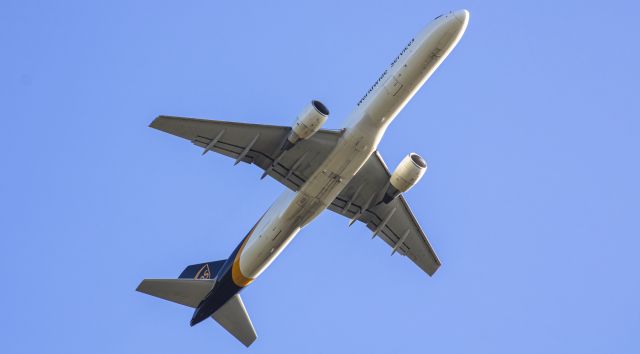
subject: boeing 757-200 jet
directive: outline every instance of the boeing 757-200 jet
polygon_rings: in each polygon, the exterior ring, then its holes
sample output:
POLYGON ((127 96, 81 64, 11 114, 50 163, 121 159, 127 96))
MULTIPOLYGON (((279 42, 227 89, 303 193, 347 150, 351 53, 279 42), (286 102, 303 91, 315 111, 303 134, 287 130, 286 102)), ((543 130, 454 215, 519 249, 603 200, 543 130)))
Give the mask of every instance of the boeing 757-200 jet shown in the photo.
POLYGON ((327 208, 350 219, 350 224, 361 220, 377 236, 389 245, 394 253, 406 256, 427 274, 433 275, 441 263, 402 194, 407 191, 421 179, 427 167, 423 158, 414 153, 408 154, 391 174, 377 149, 387 127, 458 43, 468 25, 469 13, 465 10, 457 10, 437 17, 409 42, 357 104, 340 131, 320 129, 330 114, 324 103, 314 100, 305 106, 292 126, 263 125, 165 116, 160 116, 151 123, 151 127, 186 139, 203 149, 203 155, 211 151, 231 157, 236 164, 243 162, 256 165, 264 171, 262 177, 270 176, 287 188, 257 222, 227 259, 188 266, 177 279, 144 279, 138 287, 138 291, 194 308, 191 326, 211 317, 247 347, 254 342, 257 336, 239 293, 262 273, 298 233, 305 226, 327 208))

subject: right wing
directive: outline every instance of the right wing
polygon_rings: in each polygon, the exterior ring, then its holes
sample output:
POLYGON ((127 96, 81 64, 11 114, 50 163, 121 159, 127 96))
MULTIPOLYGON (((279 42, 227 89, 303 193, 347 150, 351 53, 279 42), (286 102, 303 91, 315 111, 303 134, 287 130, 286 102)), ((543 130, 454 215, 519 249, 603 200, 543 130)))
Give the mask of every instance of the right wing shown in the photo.
POLYGON ((349 218, 353 221, 358 220, 362 222, 393 249, 392 254, 396 252, 408 258, 429 275, 433 275, 439 267, 441 263, 425 234, 411 210, 403 195, 400 195, 388 204, 381 203, 382 195, 386 190, 391 174, 380 154, 376 150, 349 183, 328 208, 333 211, 349 218))
POLYGON ((235 159, 236 163, 241 162, 252 163, 263 169, 265 173, 292 190, 297 191, 328 156, 335 146, 341 135, 341 131, 320 130, 306 140, 299 142, 286 152, 274 163, 281 145, 287 137, 291 127, 208 120, 166 116, 159 116, 151 123, 150 127, 190 140, 194 144, 204 149, 203 154, 209 151, 213 151, 235 159))

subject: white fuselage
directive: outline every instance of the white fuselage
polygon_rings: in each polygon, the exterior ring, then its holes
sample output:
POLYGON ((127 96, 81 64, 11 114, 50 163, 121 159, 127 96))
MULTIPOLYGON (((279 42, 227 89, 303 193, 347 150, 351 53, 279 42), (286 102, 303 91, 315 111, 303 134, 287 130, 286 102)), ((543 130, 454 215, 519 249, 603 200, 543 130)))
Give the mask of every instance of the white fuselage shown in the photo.
POLYGON ((408 44, 362 99, 348 118, 344 127, 344 132, 334 150, 315 172, 297 192, 286 190, 272 205, 255 226, 239 253, 239 270, 246 285, 262 273, 303 227, 325 210, 345 187, 376 149, 388 126, 456 45, 466 28, 468 21, 468 12, 461 10, 437 17, 413 39, 408 44))

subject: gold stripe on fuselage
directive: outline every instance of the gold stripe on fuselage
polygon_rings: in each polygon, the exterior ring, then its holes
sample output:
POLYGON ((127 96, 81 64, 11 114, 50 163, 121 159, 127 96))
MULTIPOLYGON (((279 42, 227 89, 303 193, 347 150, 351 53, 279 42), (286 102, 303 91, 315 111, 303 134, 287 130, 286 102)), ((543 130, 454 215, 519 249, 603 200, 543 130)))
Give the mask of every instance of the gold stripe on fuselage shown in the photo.
POLYGON ((240 267, 240 257, 246 244, 251 237, 255 229, 262 218, 254 226, 245 238, 242 243, 240 248, 235 256, 232 267, 232 279, 235 284, 240 287, 244 287, 250 284, 254 279, 247 277, 241 272, 240 267))

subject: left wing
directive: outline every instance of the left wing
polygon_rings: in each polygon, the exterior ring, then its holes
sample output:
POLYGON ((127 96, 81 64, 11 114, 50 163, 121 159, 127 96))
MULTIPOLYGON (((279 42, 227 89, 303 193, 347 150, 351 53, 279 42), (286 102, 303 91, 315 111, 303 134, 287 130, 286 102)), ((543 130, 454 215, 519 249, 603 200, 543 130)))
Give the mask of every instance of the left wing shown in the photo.
POLYGON ((212 151, 228 156, 239 162, 252 163, 264 170, 266 174, 272 177, 292 190, 297 191, 328 156, 335 146, 341 135, 341 131, 325 130, 320 130, 306 140, 299 142, 277 159, 278 151, 290 132, 290 127, 209 120, 166 116, 159 116, 151 123, 150 127, 190 140, 194 144, 204 149, 203 154, 212 151))
POLYGON ((392 247, 392 254, 397 253, 408 256, 414 263, 429 275, 433 275, 439 267, 441 263, 426 236, 402 194, 388 204, 381 203, 382 197, 387 188, 391 174, 379 153, 376 151, 331 204, 328 209, 344 216, 351 218, 353 222, 357 220, 365 223, 368 228, 374 232, 373 237, 378 236, 392 247))

